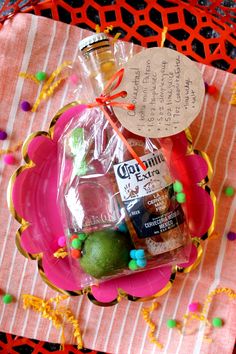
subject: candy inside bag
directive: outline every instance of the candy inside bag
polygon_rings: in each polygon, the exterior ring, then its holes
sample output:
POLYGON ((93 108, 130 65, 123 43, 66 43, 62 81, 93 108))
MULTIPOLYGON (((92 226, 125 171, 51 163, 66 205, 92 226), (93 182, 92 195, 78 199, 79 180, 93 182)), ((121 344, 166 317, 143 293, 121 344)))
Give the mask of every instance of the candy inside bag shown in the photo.
MULTIPOLYGON (((189 253, 188 243, 190 239, 184 213, 181 206, 176 200, 173 188, 173 180, 158 140, 137 136, 123 128, 118 121, 111 107, 106 107, 106 112, 113 120, 132 150, 140 159, 145 169, 138 162, 110 124, 100 107, 87 108, 82 110, 70 120, 59 142, 59 172, 58 195, 65 232, 67 236, 67 246, 73 270, 80 278, 83 287, 111 278, 164 265, 182 263, 188 260, 189 253)), ((84 57, 85 62, 89 59, 88 71, 91 75, 92 86, 96 86, 95 92, 104 89, 105 82, 114 74, 116 65, 112 58, 108 39, 102 33, 88 38, 82 43, 81 48, 86 50, 84 57), (94 65, 100 73, 95 75, 94 65), (90 53, 93 59, 91 62, 90 53)))

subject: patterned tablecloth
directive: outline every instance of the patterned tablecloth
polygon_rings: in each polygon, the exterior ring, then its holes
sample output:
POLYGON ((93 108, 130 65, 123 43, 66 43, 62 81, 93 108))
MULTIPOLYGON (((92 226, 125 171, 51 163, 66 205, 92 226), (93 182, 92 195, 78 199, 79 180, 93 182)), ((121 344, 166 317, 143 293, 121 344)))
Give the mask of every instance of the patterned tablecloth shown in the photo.
MULTIPOLYGON (((217 69, 198 64, 205 80, 218 88, 218 93, 213 96, 206 95, 202 112, 192 125, 191 130, 196 148, 206 151, 211 158, 214 171, 211 186, 216 193, 218 204, 218 216, 215 230, 220 234, 204 242, 204 250, 200 267, 188 274, 178 274, 173 286, 169 292, 159 299, 161 307, 153 313, 153 320, 158 323, 157 335, 164 346, 163 353, 198 354, 222 353, 227 354, 232 353, 236 328, 235 303, 222 294, 217 297, 210 309, 209 318, 216 316, 223 318, 225 324, 222 328, 214 330, 212 334, 213 342, 209 343, 203 339, 203 325, 194 335, 180 336, 178 331, 166 329, 165 320, 172 317, 181 320, 188 307, 189 303, 195 300, 202 303, 209 292, 219 286, 233 288, 235 279, 234 266, 236 243, 227 240, 226 235, 229 230, 236 230, 236 196, 228 199, 222 191, 227 184, 236 186, 236 121, 235 106, 230 105, 231 89, 236 76, 217 69)), ((60 107, 71 101, 68 82, 50 99, 41 105, 37 113, 27 113, 20 110, 19 103, 23 98, 34 102, 38 94, 38 86, 17 76, 20 71, 33 73, 42 70, 50 73, 65 60, 75 60, 78 50, 78 41, 89 32, 65 24, 27 14, 19 14, 12 20, 6 22, 0 32, 0 128, 8 132, 10 139, 1 143, 1 148, 5 149, 28 136, 30 132, 46 129, 51 119, 60 107)), ((0 331, 55 342, 60 341, 60 334, 49 322, 30 310, 24 311, 22 307, 21 294, 28 293, 45 298, 55 296, 55 292, 46 286, 38 274, 36 262, 30 261, 21 256, 15 246, 15 233, 18 226, 7 210, 6 195, 7 185, 14 168, 6 165, 0 162, 1 203, 0 214, 1 225, 0 236, 0 287, 3 291, 12 293, 17 301, 9 305, 4 305, 1 301, 0 322, 0 331)), ((85 296, 66 300, 66 305, 70 306, 78 318, 83 331, 84 345, 89 348, 115 353, 153 354, 160 352, 148 339, 148 328, 144 322, 140 313, 144 303, 133 303, 123 300, 117 306, 106 308, 98 307, 89 302, 85 296)), ((68 342, 73 343, 72 333, 68 327, 65 334, 68 342)))

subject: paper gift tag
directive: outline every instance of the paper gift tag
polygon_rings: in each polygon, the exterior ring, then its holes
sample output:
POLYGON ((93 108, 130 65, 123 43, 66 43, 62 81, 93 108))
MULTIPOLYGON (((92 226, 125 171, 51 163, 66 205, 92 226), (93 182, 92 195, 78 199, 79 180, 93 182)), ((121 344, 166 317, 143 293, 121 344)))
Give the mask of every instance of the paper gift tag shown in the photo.
POLYGON ((203 79, 201 73, 195 63, 182 54, 167 48, 151 48, 140 52, 130 59, 124 67, 124 77, 118 89, 127 91, 127 102, 135 104, 135 111, 128 111, 117 107, 113 107, 117 117, 123 126, 130 131, 138 135, 152 138, 170 136, 179 133, 188 127, 197 116, 201 109, 205 93, 205 88, 203 79))

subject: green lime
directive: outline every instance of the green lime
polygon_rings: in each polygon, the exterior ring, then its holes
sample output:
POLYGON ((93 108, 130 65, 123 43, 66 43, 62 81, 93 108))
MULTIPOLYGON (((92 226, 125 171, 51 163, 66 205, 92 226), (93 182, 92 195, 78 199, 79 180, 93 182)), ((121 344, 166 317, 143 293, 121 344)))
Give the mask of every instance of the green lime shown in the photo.
POLYGON ((114 230, 103 230, 92 233, 88 236, 84 243, 82 251, 83 256, 80 259, 80 263, 83 270, 87 273, 98 279, 107 276, 114 275, 120 270, 128 267, 129 262, 130 258, 129 254, 131 247, 130 239, 128 235, 114 230))

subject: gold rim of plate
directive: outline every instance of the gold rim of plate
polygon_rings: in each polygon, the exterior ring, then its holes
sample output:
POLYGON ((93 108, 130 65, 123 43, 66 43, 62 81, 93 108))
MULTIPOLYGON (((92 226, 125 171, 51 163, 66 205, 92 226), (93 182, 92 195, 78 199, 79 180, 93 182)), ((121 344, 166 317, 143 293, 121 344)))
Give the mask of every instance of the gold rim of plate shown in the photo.
POLYGON ((21 224, 20 228, 16 231, 16 245, 20 253, 25 257, 32 260, 36 260, 38 263, 38 270, 40 275, 45 283, 54 290, 66 295, 73 296, 83 295, 86 294, 91 302, 100 306, 111 306, 117 304, 123 297, 134 302, 142 302, 149 301, 165 294, 172 286, 177 272, 188 273, 196 268, 200 263, 203 251, 200 241, 208 238, 213 233, 215 224, 216 214, 216 196, 207 184, 212 176, 212 168, 210 160, 208 156, 205 152, 193 149, 191 133, 189 129, 186 129, 185 132, 188 144, 187 149, 187 155, 195 154, 201 156, 206 161, 208 168, 207 176, 197 184, 208 193, 213 203, 214 213, 211 225, 206 233, 200 238, 192 238, 192 242, 197 248, 197 257, 194 263, 190 266, 186 268, 182 268, 178 266, 173 266, 170 278, 167 284, 158 292, 149 297, 135 297, 127 293, 122 289, 117 289, 118 294, 116 299, 108 303, 104 303, 96 300, 91 291, 91 286, 78 291, 69 291, 61 289, 52 283, 47 277, 44 271, 42 264, 43 253, 31 254, 25 251, 22 247, 20 242, 22 234, 30 224, 30 223, 19 215, 15 209, 12 198, 12 192, 16 179, 24 170, 29 169, 35 166, 34 162, 29 158, 28 151, 28 146, 35 137, 40 136, 44 136, 52 140, 54 133, 54 129, 57 121, 66 110, 80 104, 80 102, 73 102, 60 109, 51 121, 48 132, 44 131, 38 131, 28 136, 24 142, 22 149, 22 156, 25 162, 14 172, 9 181, 7 192, 7 199, 9 210, 17 222, 21 224))

